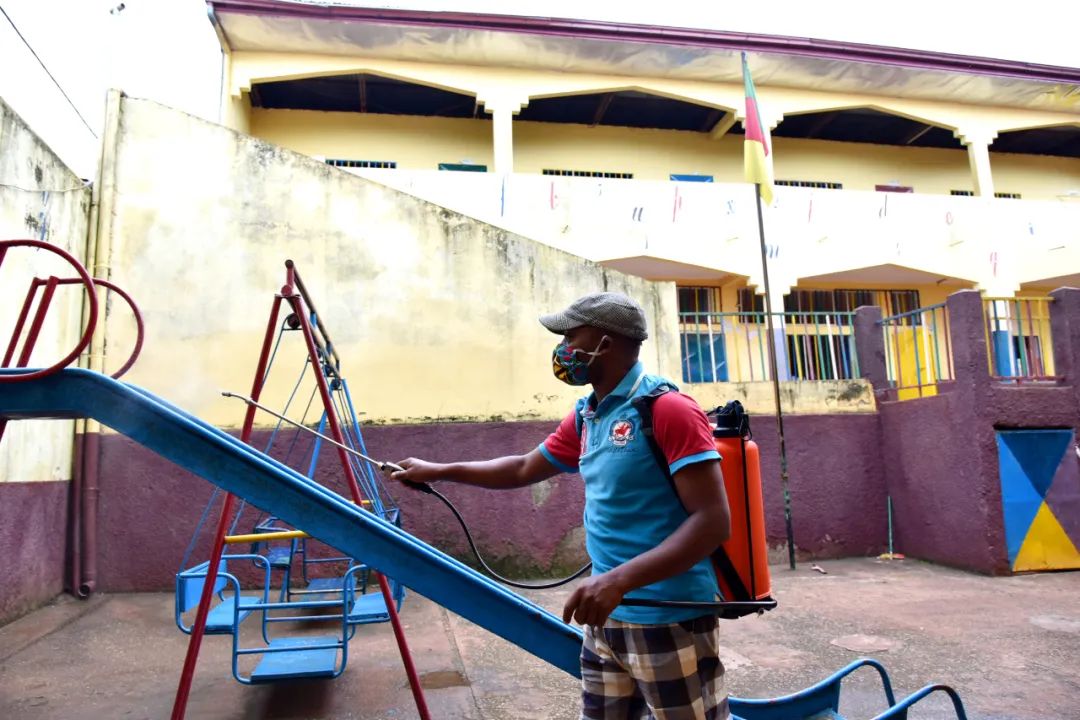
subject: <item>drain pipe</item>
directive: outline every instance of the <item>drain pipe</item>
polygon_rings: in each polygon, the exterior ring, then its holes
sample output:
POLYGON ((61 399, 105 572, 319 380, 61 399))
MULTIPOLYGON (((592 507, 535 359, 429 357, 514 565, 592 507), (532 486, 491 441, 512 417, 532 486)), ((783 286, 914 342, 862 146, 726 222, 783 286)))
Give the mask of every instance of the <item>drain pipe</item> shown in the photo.
MULTIPOLYGON (((94 184, 92 199, 92 221, 89 228, 88 269, 92 277, 106 280, 110 279, 111 242, 113 229, 117 146, 122 94, 119 90, 112 89, 108 92, 98 172, 98 182, 94 184)), ((96 420, 86 419, 82 439, 82 459, 81 496, 79 506, 80 554, 80 575, 76 595, 81 598, 87 598, 95 591, 97 577, 97 511, 99 491, 102 426, 96 420)), ((92 371, 105 372, 107 310, 100 313, 90 346, 88 366, 92 371)), ((105 288, 97 288, 99 307, 106 309, 105 288)))
MULTIPOLYGON (((67 537, 70 549, 69 554, 70 562, 68 580, 66 586, 71 594, 77 596, 82 577, 81 572, 81 530, 81 514, 84 446, 85 421, 77 418, 74 422, 73 433, 72 476, 70 481, 67 520, 67 537)), ((80 360, 80 366, 85 364, 80 360)))

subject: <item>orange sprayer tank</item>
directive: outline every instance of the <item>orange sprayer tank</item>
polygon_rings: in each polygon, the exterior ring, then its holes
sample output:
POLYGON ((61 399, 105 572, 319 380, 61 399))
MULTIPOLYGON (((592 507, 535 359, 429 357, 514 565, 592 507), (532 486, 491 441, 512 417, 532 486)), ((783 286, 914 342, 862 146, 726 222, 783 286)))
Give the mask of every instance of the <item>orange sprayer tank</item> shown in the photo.
MULTIPOLYGON (((736 571, 749 594, 749 600, 765 600, 771 595, 771 580, 769 571, 759 453, 758 446, 751 440, 745 441, 745 474, 742 443, 739 437, 717 437, 714 442, 722 458, 722 470, 731 516, 731 538, 722 544, 736 571)), ((716 579, 726 600, 738 599, 718 570, 716 579)))

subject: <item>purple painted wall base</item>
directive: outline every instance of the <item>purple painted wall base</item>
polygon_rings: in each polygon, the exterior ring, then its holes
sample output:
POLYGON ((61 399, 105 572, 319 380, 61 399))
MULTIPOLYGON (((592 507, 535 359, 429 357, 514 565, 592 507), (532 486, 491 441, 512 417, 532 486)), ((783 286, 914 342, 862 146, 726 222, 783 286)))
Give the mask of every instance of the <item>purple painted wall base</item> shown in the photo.
MULTIPOLYGON (((99 509, 99 579, 101 589, 112 591, 142 591, 170 589, 200 516, 213 490, 209 483, 178 468, 121 436, 109 435, 102 438, 102 497, 109 499, 99 509)), ((580 532, 584 499, 578 478, 562 476, 540 486, 497 492, 450 485, 441 488, 463 513, 485 558, 510 574, 531 577, 578 567, 585 561, 580 532)), ((555 424, 531 422, 392 426, 367 428, 364 435, 369 450, 376 457, 397 459, 416 454, 432 460, 481 459, 500 454, 529 451, 545 438, 555 424)), ((450 512, 434 498, 395 485, 389 489, 401 506, 406 529, 426 541, 467 561, 468 547, 450 512)), ((315 478, 337 492, 347 495, 336 454, 323 449, 315 478)), ((194 548, 189 565, 205 560, 210 550, 210 542, 218 517, 219 500, 194 548)), ((249 507, 236 525, 236 532, 250 532, 263 513, 249 507)), ((291 437, 283 436, 271 451, 279 460, 285 456, 291 437)), ((297 441, 292 458, 305 457, 311 447, 306 438, 297 441)), ((269 433, 258 432, 252 444, 264 449, 269 433)))
POLYGON ((69 482, 0 482, 0 555, 2 559, 3 579, 0 583, 0 626, 50 600, 63 591, 69 482))
MULTIPOLYGON (((186 473, 121 436, 109 435, 102 437, 102 504, 99 509, 99 588, 109 591, 169 590, 200 515, 213 489, 209 483, 186 473)), ((822 558, 879 553, 886 539, 884 480, 879 461, 879 432, 876 414, 859 415, 793 416, 786 423, 797 547, 822 558)), ((583 491, 578 476, 560 476, 547 483, 511 491, 487 491, 449 484, 439 488, 461 509, 485 558, 501 570, 519 578, 564 574, 586 562, 582 533, 583 491)), ((368 448, 375 457, 399 459, 414 455, 437 461, 480 459, 532 450, 554 429, 554 422, 458 423, 369 427, 364 431, 368 448)), ((449 511, 433 498, 395 486, 390 489, 402 508, 405 526, 412 534, 471 563, 464 537, 449 511)), ((783 544, 785 536, 774 418, 763 416, 753 418, 755 438, 761 447, 770 543, 783 544)), ((336 455, 323 451, 316 478, 345 495, 336 455)), ((206 558, 217 517, 215 510, 195 547, 189 566, 206 558)), ((249 532, 260 516, 249 508, 237 524, 237 532, 249 532)), ((311 446, 302 438, 293 450, 293 458, 304 457, 311 446)), ((288 439, 280 439, 271 452, 280 459, 288 450, 288 439)), ((254 445, 264 448, 268 435, 257 432, 254 445)))
MULTIPOLYGON (((884 476, 880 460, 881 444, 878 417, 874 414, 850 414, 846 415, 803 415, 785 416, 785 430, 795 547, 803 554, 827 558, 881 553, 887 542, 887 521, 884 476)), ((774 416, 755 416, 751 419, 754 439, 759 445, 766 511, 766 528, 770 545, 786 544, 786 538, 776 421, 774 416)))

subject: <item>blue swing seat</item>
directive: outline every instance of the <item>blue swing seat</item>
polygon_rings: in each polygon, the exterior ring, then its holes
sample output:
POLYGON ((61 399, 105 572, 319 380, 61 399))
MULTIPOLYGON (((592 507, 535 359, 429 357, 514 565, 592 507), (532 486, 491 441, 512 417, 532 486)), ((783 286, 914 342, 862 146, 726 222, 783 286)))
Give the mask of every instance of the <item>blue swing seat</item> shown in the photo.
POLYGON ((888 674, 882 664, 872 659, 864 658, 855 661, 818 683, 802 691, 789 695, 768 699, 729 698, 729 708, 734 720, 845 720, 839 713, 841 683, 844 678, 862 667, 873 667, 881 677, 888 707, 884 712, 874 717, 873 720, 906 720, 908 708, 934 692, 939 691, 946 693, 951 698, 958 720, 967 720, 961 699, 953 689, 943 685, 928 685, 897 703, 888 674))
POLYGON ((326 679, 333 678, 340 674, 337 661, 341 639, 331 636, 323 637, 284 637, 271 640, 266 652, 248 679, 252 684, 269 683, 283 680, 302 679, 326 679), (317 646, 310 649, 304 649, 310 646, 317 646))
MULTIPOLYGON (((265 602, 269 588, 269 566, 263 557, 256 555, 228 555, 221 558, 213 591, 219 601, 209 609, 204 633, 210 635, 232 634, 241 622, 251 614, 257 604, 265 602), (248 559, 264 567, 265 574, 262 594, 249 596, 240 594, 240 582, 228 572, 227 560, 248 559), (232 590, 226 595, 226 588, 232 590)), ((175 620, 179 629, 186 634, 191 634, 191 626, 185 623, 182 616, 198 606, 204 588, 210 561, 205 561, 176 575, 175 590, 175 620)))

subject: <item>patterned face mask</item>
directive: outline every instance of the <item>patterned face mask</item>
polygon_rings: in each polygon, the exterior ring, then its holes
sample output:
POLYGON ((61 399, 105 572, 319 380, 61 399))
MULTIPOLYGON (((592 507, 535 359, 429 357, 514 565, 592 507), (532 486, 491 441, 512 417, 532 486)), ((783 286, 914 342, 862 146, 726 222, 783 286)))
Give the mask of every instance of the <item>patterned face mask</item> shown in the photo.
POLYGON ((597 345, 596 350, 589 352, 574 348, 565 341, 560 342, 553 351, 552 358, 553 372, 556 378, 572 386, 582 386, 588 384, 588 370, 597 355, 600 354, 599 350, 606 336, 597 345), (579 352, 590 356, 588 361, 582 361, 577 356, 579 352))

